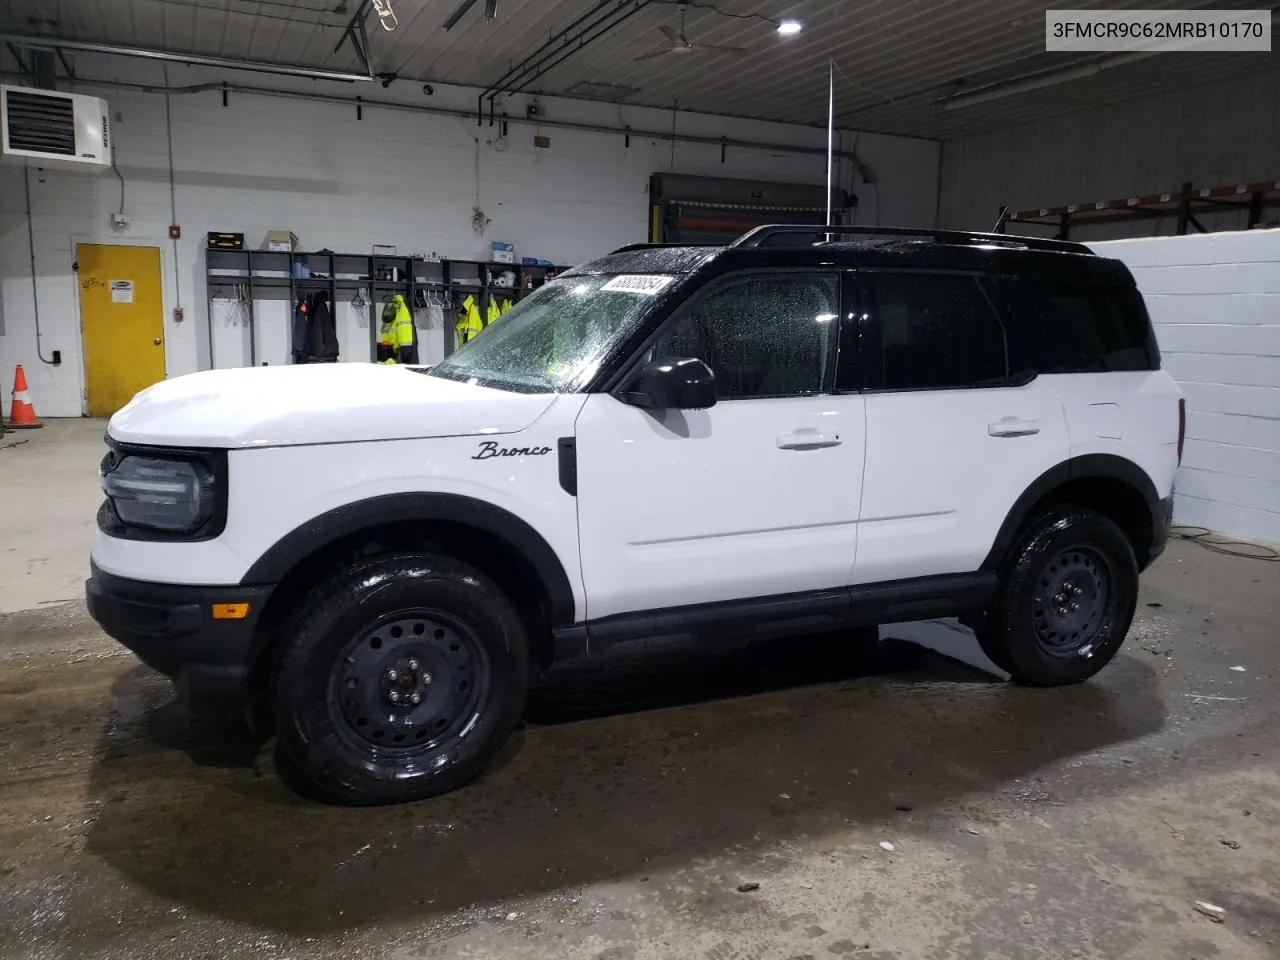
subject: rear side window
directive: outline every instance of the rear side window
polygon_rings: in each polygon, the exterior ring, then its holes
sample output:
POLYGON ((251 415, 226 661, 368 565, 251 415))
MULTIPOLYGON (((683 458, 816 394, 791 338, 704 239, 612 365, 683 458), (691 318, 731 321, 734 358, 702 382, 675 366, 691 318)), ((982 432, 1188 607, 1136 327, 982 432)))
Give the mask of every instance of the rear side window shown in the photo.
POLYGON ((1109 372, 1159 369, 1160 361, 1143 299, 1134 287, 1003 279, 996 282, 1010 312, 1009 325, 1014 369, 1043 373, 1109 372))
POLYGON ((997 386, 1009 381, 1004 328, 975 276, 950 274, 869 272, 860 274, 869 330, 880 346, 868 352, 867 387, 894 390, 997 386))

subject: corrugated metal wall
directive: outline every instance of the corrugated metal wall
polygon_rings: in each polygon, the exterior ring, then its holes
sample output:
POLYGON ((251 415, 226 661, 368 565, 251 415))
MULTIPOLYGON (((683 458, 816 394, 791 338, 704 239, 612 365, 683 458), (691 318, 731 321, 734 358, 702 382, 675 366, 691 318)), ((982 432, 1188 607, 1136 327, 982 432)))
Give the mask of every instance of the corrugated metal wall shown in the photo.
MULTIPOLYGON (((1280 75, 1269 72, 1049 118, 1039 122, 947 141, 943 148, 939 225, 968 229, 991 229, 1001 205, 1025 209, 1178 190, 1186 180, 1199 187, 1280 178, 1280 75)), ((1174 231, 1174 219, 1160 219, 1082 229, 1071 238, 1091 240, 1160 235, 1174 231)), ((1211 229, 1244 226, 1243 214, 1230 213, 1201 219, 1211 229)), ((1280 218, 1280 207, 1266 211, 1264 221, 1280 218)))

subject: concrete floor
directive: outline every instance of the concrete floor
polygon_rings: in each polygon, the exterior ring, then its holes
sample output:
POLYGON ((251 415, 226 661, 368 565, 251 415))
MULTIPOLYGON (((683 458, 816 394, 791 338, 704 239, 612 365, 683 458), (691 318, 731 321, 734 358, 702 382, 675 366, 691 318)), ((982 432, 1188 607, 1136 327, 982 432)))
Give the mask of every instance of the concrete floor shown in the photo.
MULTIPOLYGON (((177 707, 166 683, 97 633, 77 602, 0 615, 0 958, 459 958, 789 960, 851 957, 860 960, 1115 958, 1259 960, 1280 957, 1280 564, 1223 557, 1178 541, 1145 578, 1139 619, 1121 656, 1092 683, 1051 691, 1014 688, 907 643, 889 643, 869 662, 829 637, 719 651, 668 648, 563 670, 533 695, 524 728, 489 775, 459 793, 418 805, 362 811, 306 805, 278 783, 269 746, 177 707), (1226 908, 1220 925, 1194 911, 1196 899, 1226 908)), ((51 601, 83 576, 84 546, 39 552, 32 537, 18 548, 54 558, 31 573, 40 589, 6 586, 6 596, 51 601)), ((955 647, 966 639, 940 624, 884 628, 882 634, 955 647)), ((82 537, 79 517, 67 516, 60 529, 82 537)), ((24 511, 22 522, 39 535, 39 511, 24 511)), ((24 481, 48 505, 62 496, 24 481)), ((6 540, 4 580, 18 568, 6 540)), ((72 439, 93 471, 90 441, 72 439)))
POLYGON ((102 498, 98 480, 98 464, 105 452, 106 420, 80 419, 72 420, 47 420, 41 429, 9 432, 0 438, 0 592, 0 614, 81 597, 88 570, 88 553, 95 525, 96 510, 102 498))

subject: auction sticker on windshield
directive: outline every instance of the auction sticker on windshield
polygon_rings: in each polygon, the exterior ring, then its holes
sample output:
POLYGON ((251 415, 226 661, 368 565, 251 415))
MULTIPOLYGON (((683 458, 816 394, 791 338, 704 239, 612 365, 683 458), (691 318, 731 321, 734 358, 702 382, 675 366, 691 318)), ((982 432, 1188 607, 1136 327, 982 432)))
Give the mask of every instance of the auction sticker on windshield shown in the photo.
POLYGON ((601 291, 634 293, 648 295, 655 295, 671 283, 674 278, 670 276, 656 275, 619 275, 601 287, 601 291))

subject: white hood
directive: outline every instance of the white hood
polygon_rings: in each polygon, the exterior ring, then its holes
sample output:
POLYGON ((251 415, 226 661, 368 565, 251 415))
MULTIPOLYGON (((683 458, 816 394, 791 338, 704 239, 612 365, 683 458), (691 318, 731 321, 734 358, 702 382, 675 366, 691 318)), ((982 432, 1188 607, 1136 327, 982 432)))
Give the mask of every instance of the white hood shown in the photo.
POLYGON ((131 402, 112 417, 107 432, 121 442, 187 447, 236 448, 513 433, 529 427, 556 399, 552 394, 521 394, 482 387, 421 374, 403 366, 363 363, 336 363, 212 370, 163 381, 138 393, 131 402))

